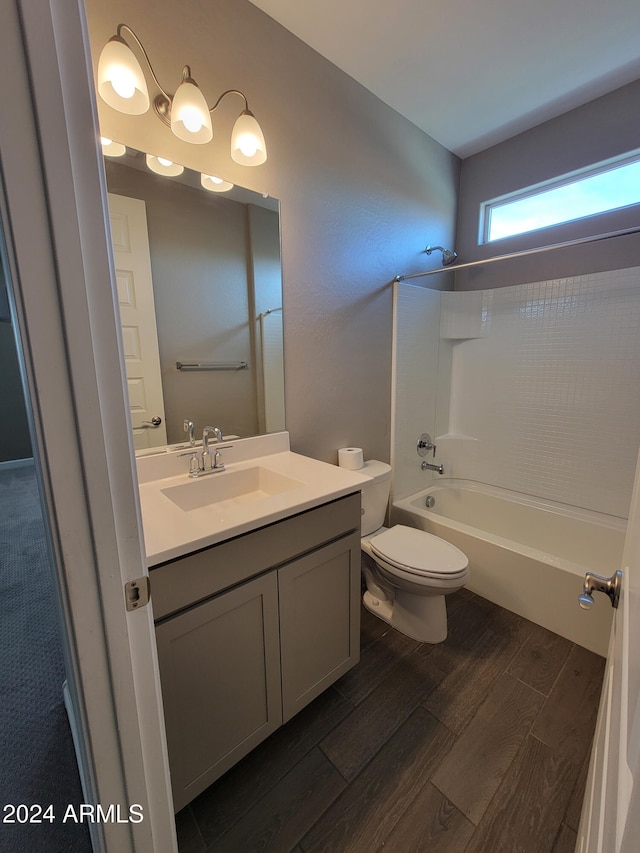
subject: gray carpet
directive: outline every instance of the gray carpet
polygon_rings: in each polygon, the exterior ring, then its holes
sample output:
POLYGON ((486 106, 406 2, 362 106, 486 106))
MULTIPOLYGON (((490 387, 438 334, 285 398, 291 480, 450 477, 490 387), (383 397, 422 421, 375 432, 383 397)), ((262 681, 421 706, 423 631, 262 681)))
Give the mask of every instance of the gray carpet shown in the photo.
POLYGON ((27 851, 31 853, 86 853, 92 849, 86 825, 62 820, 69 804, 78 805, 83 799, 70 729, 63 701, 62 686, 65 676, 52 570, 49 563, 34 467, 30 466, 0 471, 0 852, 9 853, 27 851), (7 804, 53 806, 55 822, 11 824, 4 822, 9 814, 7 804))

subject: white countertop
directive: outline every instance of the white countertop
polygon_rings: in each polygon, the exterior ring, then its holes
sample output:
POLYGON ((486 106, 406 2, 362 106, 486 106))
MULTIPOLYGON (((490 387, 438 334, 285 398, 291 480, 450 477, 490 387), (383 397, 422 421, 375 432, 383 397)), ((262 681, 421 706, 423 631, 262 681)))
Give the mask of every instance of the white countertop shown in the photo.
POLYGON ((138 460, 139 483, 147 563, 151 567, 280 520, 359 490, 368 479, 357 471, 348 470, 282 449, 288 446, 288 435, 281 432, 273 442, 268 436, 234 442, 234 447, 224 451, 226 468, 224 472, 209 474, 193 480, 188 477, 189 458, 170 453, 172 459, 153 457, 138 460), (205 479, 224 478, 228 473, 258 467, 296 481, 296 486, 280 493, 266 496, 253 495, 251 500, 226 500, 189 510, 182 509, 166 495, 166 491, 177 485, 192 483, 196 485, 205 479), (266 451, 265 455, 253 456, 252 451, 266 451))

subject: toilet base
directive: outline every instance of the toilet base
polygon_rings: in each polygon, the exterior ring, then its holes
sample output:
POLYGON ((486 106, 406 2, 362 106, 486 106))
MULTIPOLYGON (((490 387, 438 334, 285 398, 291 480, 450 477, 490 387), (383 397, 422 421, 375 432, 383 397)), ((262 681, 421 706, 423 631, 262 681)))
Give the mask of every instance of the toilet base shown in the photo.
POLYGON ((445 595, 425 596, 418 596, 397 588, 394 601, 375 597, 368 589, 363 596, 363 603, 367 610, 404 634, 420 642, 432 644, 443 642, 447 636, 447 621, 445 595))

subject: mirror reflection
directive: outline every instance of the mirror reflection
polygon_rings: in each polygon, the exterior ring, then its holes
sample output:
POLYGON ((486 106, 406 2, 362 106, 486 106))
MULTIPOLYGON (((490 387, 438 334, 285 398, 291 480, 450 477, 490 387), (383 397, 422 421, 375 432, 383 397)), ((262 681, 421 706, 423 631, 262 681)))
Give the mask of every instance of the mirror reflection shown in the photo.
POLYGON ((206 424, 220 428, 225 437, 247 436, 284 429, 283 323, 278 202, 239 187, 210 192, 201 185, 201 175, 187 170, 173 177, 151 173, 144 154, 128 150, 124 156, 105 160, 128 386, 136 450, 189 441, 184 421, 193 421, 197 440, 206 424))

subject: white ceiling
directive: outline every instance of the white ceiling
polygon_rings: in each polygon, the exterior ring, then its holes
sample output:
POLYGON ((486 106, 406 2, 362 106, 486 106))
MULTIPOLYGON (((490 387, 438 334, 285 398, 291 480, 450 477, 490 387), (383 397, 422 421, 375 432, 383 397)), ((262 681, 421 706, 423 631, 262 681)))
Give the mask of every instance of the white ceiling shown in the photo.
POLYGON ((450 150, 464 158, 640 77, 640 0, 250 0, 254 4, 450 150))

